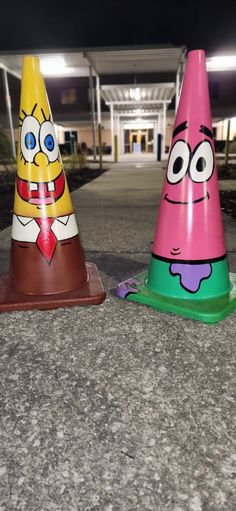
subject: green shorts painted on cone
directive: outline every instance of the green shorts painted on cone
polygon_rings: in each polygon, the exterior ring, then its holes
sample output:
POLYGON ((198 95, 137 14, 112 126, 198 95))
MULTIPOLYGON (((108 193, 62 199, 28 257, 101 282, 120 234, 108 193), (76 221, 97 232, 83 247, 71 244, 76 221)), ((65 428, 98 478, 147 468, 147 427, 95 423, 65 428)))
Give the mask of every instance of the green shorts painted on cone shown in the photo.
MULTIPOLYGON (((148 288, 154 292, 164 296, 182 299, 200 300, 214 298, 230 293, 231 287, 228 271, 228 266, 226 257, 222 260, 208 264, 211 269, 211 272, 208 278, 205 278, 200 281, 198 290, 194 292, 188 290, 181 284, 182 276, 180 273, 173 275, 171 272, 172 263, 160 260, 152 256, 150 263, 148 277, 146 284, 148 288)), ((189 265, 189 269, 194 271, 198 266, 194 264, 189 265)))
MULTIPOLYGON (((183 276, 184 272, 177 274, 171 273, 171 268, 174 263, 160 260, 152 256, 150 263, 149 270, 138 274, 119 284, 117 293, 120 298, 126 298, 127 300, 151 306, 160 311, 178 314, 190 318, 208 323, 216 323, 222 320, 231 312, 236 308, 236 275, 228 272, 227 258, 218 261, 206 264, 210 265, 209 277, 201 280, 199 288, 196 292, 189 292, 181 284, 185 283, 183 276)), ((183 266, 190 266, 183 263, 183 266)))

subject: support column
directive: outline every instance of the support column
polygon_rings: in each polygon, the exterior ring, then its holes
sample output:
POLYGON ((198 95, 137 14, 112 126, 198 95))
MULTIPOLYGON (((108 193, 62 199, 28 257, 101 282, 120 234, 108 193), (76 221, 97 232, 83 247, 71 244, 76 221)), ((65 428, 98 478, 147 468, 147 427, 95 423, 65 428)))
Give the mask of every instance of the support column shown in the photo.
POLYGON ((12 118, 11 103, 11 99, 10 95, 8 82, 7 73, 6 69, 3 69, 3 80, 4 88, 6 103, 8 118, 10 133, 11 142, 12 148, 12 154, 14 159, 16 159, 16 152, 14 136, 13 122, 12 118))
POLYGON ((116 133, 114 136, 114 162, 117 163, 118 161, 118 137, 116 133))
MULTIPOLYGON (((153 151, 156 156, 157 154, 157 132, 158 134, 157 127, 157 120, 155 120, 154 119, 153 135, 153 151)), ((158 120, 159 115, 158 114, 157 118, 158 120)))
POLYGON ((114 134, 115 132, 114 139, 114 160, 116 164, 118 161, 118 117, 116 114, 115 121, 115 127, 114 134))
POLYGON ((121 153, 120 148, 121 144, 121 140, 120 125, 120 117, 118 114, 117 119, 117 133, 118 137, 117 141, 118 147, 118 161, 121 153))
POLYGON ((156 149, 157 161, 161 161, 162 159, 162 152, 163 140, 162 129, 161 124, 162 112, 159 112, 158 115, 157 121, 157 125, 156 144, 156 149))
POLYGON ((92 122, 92 129, 93 149, 93 157, 95 161, 96 159, 96 138, 95 119, 95 105, 94 92, 93 81, 92 66, 89 66, 89 78, 90 92, 91 102, 92 122))
POLYGON ((186 53, 182 54, 181 60, 177 71, 176 78, 176 85, 175 104, 175 112, 176 112, 178 107, 182 84, 185 66, 185 63, 186 53))
POLYGON ((229 149, 230 135, 230 131, 231 121, 232 120, 228 119, 227 124, 227 135, 225 149, 225 160, 224 164, 227 166, 228 165, 229 155, 229 149))
POLYGON ((98 141, 99 159, 99 163, 101 169, 102 167, 102 135, 101 116, 101 105, 100 86, 100 80, 98 75, 96 75, 96 90, 97 108, 97 112, 98 132, 98 141))
POLYGON ((163 118, 162 129, 163 133, 162 144, 162 159, 164 159, 165 154, 165 150, 166 132, 166 103, 163 103, 163 118))
POLYGON ((180 65, 177 71, 176 78, 175 96, 175 113, 177 110, 179 101, 180 91, 180 65))
POLYGON ((114 160, 114 111, 113 104, 111 104, 110 107, 110 122, 111 140, 111 156, 113 162, 114 160))
POLYGON ((159 112, 157 122, 157 130, 158 134, 161 133, 161 117, 160 119, 161 114, 159 112))
POLYGON ((125 153, 125 141, 124 126, 124 122, 120 120, 120 115, 119 118, 119 127, 120 125, 119 131, 120 151, 120 155, 124 155, 125 153))

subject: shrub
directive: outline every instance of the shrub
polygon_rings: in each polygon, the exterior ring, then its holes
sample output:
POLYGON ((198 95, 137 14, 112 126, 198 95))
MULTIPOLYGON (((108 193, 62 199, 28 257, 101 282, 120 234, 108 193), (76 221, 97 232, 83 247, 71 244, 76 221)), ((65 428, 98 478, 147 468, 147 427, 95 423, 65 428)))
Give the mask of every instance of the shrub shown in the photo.
POLYGON ((4 131, 0 128, 0 164, 7 168, 7 164, 13 164, 15 161, 12 155, 12 149, 11 144, 7 136, 4 131))

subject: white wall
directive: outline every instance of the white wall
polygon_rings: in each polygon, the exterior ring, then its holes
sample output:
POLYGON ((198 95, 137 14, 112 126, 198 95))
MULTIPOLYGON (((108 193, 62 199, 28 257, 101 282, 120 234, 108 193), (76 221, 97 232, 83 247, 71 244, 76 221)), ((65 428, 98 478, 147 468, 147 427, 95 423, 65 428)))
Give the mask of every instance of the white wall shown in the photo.
MULTIPOLYGON (((213 125, 216 129, 216 140, 226 140, 227 136, 228 119, 225 119, 216 123, 213 123, 213 125)), ((234 117, 229 120, 231 120, 230 129, 230 140, 233 140, 234 137, 236 137, 236 117, 234 117)))

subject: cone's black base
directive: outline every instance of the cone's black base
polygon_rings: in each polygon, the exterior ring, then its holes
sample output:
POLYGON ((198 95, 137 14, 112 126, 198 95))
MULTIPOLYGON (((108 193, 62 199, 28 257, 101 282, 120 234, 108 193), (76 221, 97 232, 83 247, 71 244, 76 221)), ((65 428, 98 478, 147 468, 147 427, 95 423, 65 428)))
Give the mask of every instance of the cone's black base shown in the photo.
POLYGON ((86 263, 86 267, 88 278, 87 282, 79 289, 78 289, 64 293, 45 295, 29 295, 18 292, 9 286, 8 281, 8 274, 0 274, 0 312, 4 312, 30 310, 34 309, 45 310, 53 309, 61 307, 70 307, 78 305, 89 305, 102 303, 106 296, 96 265, 92 263, 86 263))

